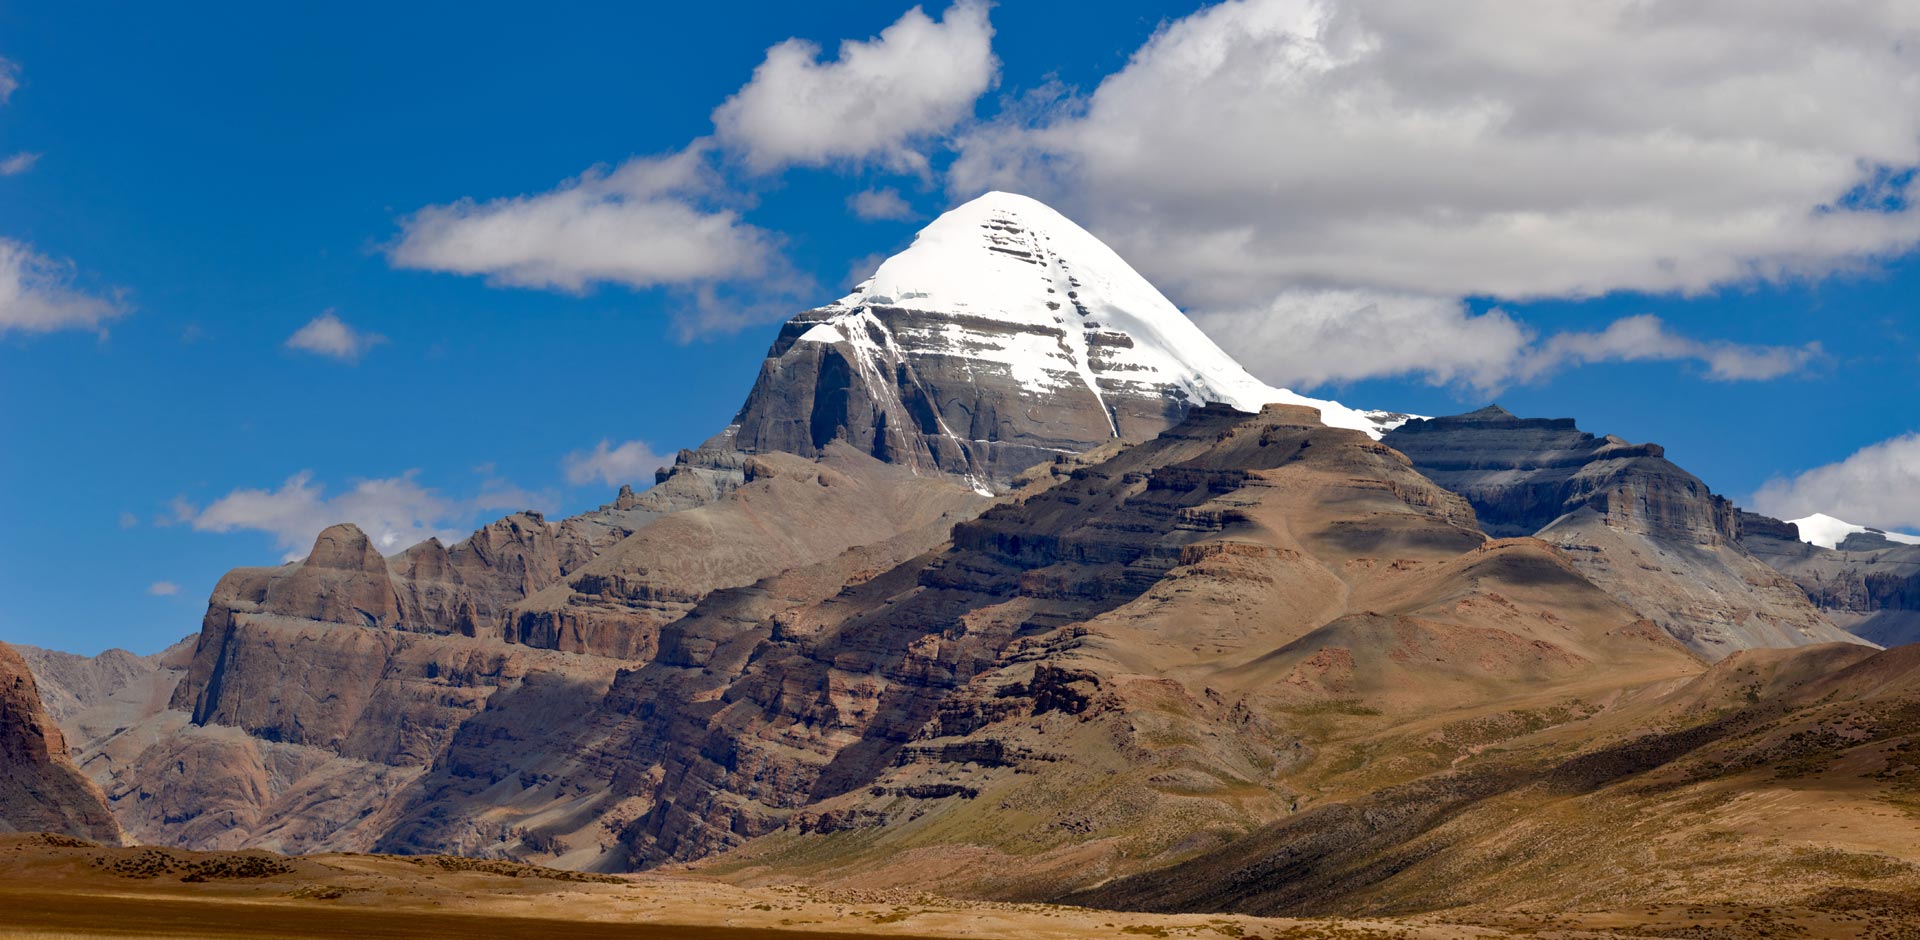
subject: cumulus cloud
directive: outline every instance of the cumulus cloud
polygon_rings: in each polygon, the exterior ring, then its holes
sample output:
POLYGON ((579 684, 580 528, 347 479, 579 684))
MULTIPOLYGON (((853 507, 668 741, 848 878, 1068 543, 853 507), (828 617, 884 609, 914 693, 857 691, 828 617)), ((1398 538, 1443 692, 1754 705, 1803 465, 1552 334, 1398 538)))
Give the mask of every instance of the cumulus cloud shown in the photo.
POLYGON ((1838 204, 1849 191, 1886 177, 1875 168, 1920 164, 1920 82, 1913 81, 1920 9, 1897 0, 1857 0, 1830 5, 1620 0, 1478 0, 1445 6, 1390 0, 1250 0, 1211 7, 1164 29, 1074 111, 1031 126, 989 128, 967 142, 953 179, 965 191, 1006 179, 1056 189, 1125 245, 1152 245, 1153 265, 1199 303, 1259 300, 1279 286, 1325 284, 1458 296, 1586 296, 1613 290, 1693 291, 1748 277, 1812 273, 1912 244, 1920 230, 1913 212, 1848 211, 1838 204))
POLYGON ((373 346, 386 342, 386 336, 356 330, 338 318, 334 311, 328 310, 299 329, 285 341, 286 348, 308 352, 348 362, 355 362, 373 346))
POLYGON ((817 44, 796 38, 771 47, 749 82, 712 114, 719 139, 740 154, 751 170, 765 174, 790 165, 820 166, 871 161, 899 171, 925 173, 928 159, 916 148, 921 140, 947 131, 971 115, 975 101, 995 83, 999 64, 991 49, 992 30, 985 1, 963 0, 949 7, 937 22, 916 6, 872 39, 842 41, 835 61, 821 61, 817 44))
POLYGON ((576 451, 567 455, 563 462, 566 478, 571 485, 579 486, 597 482, 609 487, 639 482, 643 488, 652 484, 654 471, 673 462, 672 458, 656 453, 645 441, 631 440, 615 446, 607 439, 602 439, 592 451, 576 451))
POLYGON ((148 589, 148 593, 155 596, 173 596, 179 594, 180 586, 176 583, 165 580, 153 582, 148 589))
POLYGON ((1779 518, 1793 519, 1819 512, 1862 525, 1891 529, 1920 529, 1920 431, 1872 444, 1841 461, 1809 470, 1796 476, 1771 480, 1754 495, 1752 502, 1761 511, 1779 518))
POLYGON ((895 188, 885 188, 864 190, 849 197, 848 206, 858 218, 869 221, 886 220, 911 220, 918 215, 895 188))
POLYGON ((37 152, 19 152, 0 161, 0 176, 13 176, 27 172, 35 165, 42 155, 37 152))
POLYGON ((35 333, 71 329, 103 331, 105 322, 126 314, 127 309, 121 302, 82 291, 73 285, 73 264, 41 255, 25 244, 0 237, 0 334, 12 331, 35 333))
MULTIPOLYGON (((957 197, 997 187, 1035 193, 1082 220, 1187 307, 1204 312, 1260 309, 1288 291, 1359 291, 1415 297, 1584 298, 1621 290, 1684 294, 1757 279, 1816 277, 1911 248, 1920 237, 1911 167, 1920 163, 1920 7, 1898 0, 1852 0, 1815 6, 1778 0, 1471 0, 1453 5, 1386 0, 1231 0, 1167 25, 1091 93, 1025 101, 1000 120, 962 133, 948 185, 957 197)), ((1441 303, 1424 317, 1380 311, 1431 335, 1465 320, 1441 303)), ((1472 326, 1491 341, 1511 341, 1511 325, 1493 319, 1472 326)), ((1721 357, 1717 376, 1771 368, 1721 357)), ((1475 351, 1456 370, 1480 368, 1475 351)))
POLYGON ((743 222, 736 210, 703 205, 719 191, 701 143, 675 154, 630 160, 614 169, 594 168, 548 192, 479 202, 471 199, 424 208, 401 220, 401 234, 386 252, 394 267, 483 276, 493 285, 581 292, 596 283, 614 283, 636 288, 700 283, 759 276, 778 266, 776 240, 769 232, 743 222))
POLYGON ((448 498, 417 483, 415 470, 393 478, 359 480, 345 491, 329 496, 325 486, 314 481, 311 471, 303 471, 286 480, 278 489, 238 488, 201 508, 181 498, 174 503, 174 520, 198 530, 214 532, 255 531, 271 534, 289 561, 305 557, 318 533, 332 525, 349 522, 361 527, 381 552, 391 554, 432 536, 450 544, 468 534, 455 527, 471 519, 473 505, 448 498))
POLYGON ((1785 347, 1698 340, 1675 333, 1655 315, 1620 318, 1601 330, 1565 332, 1545 338, 1498 308, 1476 314, 1462 301, 1439 297, 1347 289, 1287 290, 1262 307, 1232 312, 1211 311, 1195 315, 1196 322, 1222 343, 1230 342, 1248 369, 1271 383, 1306 387, 1385 376, 1421 375, 1434 384, 1461 384, 1485 391, 1540 379, 1564 367, 1591 363, 1637 361, 1692 361, 1704 367, 1707 378, 1723 381, 1772 379, 1804 369, 1821 354, 1819 346, 1785 347))

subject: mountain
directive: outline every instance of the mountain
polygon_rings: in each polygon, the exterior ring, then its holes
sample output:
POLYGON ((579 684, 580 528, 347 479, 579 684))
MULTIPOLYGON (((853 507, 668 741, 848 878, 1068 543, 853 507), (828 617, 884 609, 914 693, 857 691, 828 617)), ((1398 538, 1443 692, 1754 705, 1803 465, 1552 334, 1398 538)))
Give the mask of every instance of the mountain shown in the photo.
POLYGON ((1751 513, 1743 514, 1742 546, 1793 580, 1825 616, 1863 639, 1890 647, 1920 641, 1920 544, 1909 541, 1912 537, 1851 524, 1821 514, 1788 523, 1751 513))
POLYGON ((0 643, 0 769, 0 831, 49 832, 119 845, 122 834, 100 791, 71 762, 63 734, 46 711, 27 663, 12 647, 0 643))
POLYGON ((1489 534, 1509 536, 1532 535, 1561 547, 1582 573, 1702 655, 1717 659, 1739 649, 1850 641, 1855 638, 1823 617, 1796 586, 1743 547, 1739 511, 1694 476, 1666 459, 1662 447, 1581 432, 1572 419, 1523 419, 1493 405, 1465 415, 1407 421, 1382 439, 1408 456, 1421 473, 1469 500, 1489 534))
MULTIPOLYGON (((1274 405, 1253 416, 1222 407, 1200 408, 1159 438, 1080 467, 1063 467, 1052 484, 955 527, 950 544, 842 589, 770 582, 758 596, 714 597, 672 629, 674 653, 622 674, 580 736, 534 766, 542 788, 608 787, 621 825, 553 834, 573 846, 597 831, 618 833, 622 867, 719 856, 712 871, 775 871, 862 885, 905 885, 989 896, 1035 898, 1185 857, 1328 796, 1355 766, 1343 740, 1354 726, 1397 728, 1416 716, 1493 712, 1695 673, 1696 658, 1576 573, 1560 553, 1535 539, 1488 541, 1465 503, 1423 478, 1401 456, 1358 431, 1323 427, 1309 409, 1274 405), (632 763, 621 774, 595 776, 616 754, 632 763)), ((501 772, 485 766, 487 735, 476 735, 445 762, 447 787, 476 794, 501 772)), ((1438 748, 1415 763, 1369 768, 1340 785, 1357 786, 1446 764, 1461 752, 1438 748)))
MULTIPOLYGON (((1252 379, 1122 261, 1084 231, 1034 201, 996 193, 950 211, 850 297, 787 323, 734 424, 660 471, 652 488, 556 523, 532 512, 511 514, 451 546, 433 539, 386 558, 351 524, 324 531, 301 563, 230 572, 215 589, 185 668, 151 673, 171 689, 166 706, 143 708, 85 740, 82 752, 139 838, 212 848, 258 843, 291 851, 368 847, 464 725, 505 702, 598 695, 619 669, 646 663, 659 652, 662 632, 714 592, 743 589, 772 576, 857 556, 881 571, 935 545, 988 504, 989 493, 1014 488, 1027 465, 1105 445, 1149 438, 1207 399, 1224 397, 1255 408, 1267 399, 1300 399, 1252 379)), ((1318 402, 1334 418, 1372 431, 1397 419, 1318 402)))
POLYGON ((1145 441, 1178 421, 1188 409, 1216 400, 1252 412, 1273 401, 1316 407, 1327 424, 1378 434, 1407 416, 1356 410, 1268 386, 1250 375, 1106 245, 1048 206, 1026 197, 993 191, 945 213, 918 233, 911 247, 883 262, 874 275, 833 304, 798 315, 783 327, 731 432, 730 444, 748 452, 780 451, 811 456, 836 439, 892 463, 956 474, 987 490, 1055 454, 1078 453, 1108 440, 1145 441))
POLYGON ((189 848, 461 854, 608 872, 688 863, 732 880, 801 879, 852 889, 910 887, 988 898, 1147 897, 1093 893, 1254 845, 1293 820, 1326 847, 1387 819, 1412 838, 1464 793, 1455 774, 1512 783, 1553 762, 1698 717, 1678 695, 1736 648, 1842 638, 1794 585, 1743 549, 1741 515, 1654 447, 1583 434, 1569 421, 1526 421, 1500 411, 1420 421, 1303 399, 1256 382, 1092 236, 1033 201, 994 193, 945 214, 850 295, 783 325, 735 422, 655 475, 655 486, 563 520, 516 512, 449 546, 433 540, 385 557, 350 523, 324 530, 301 562, 231 571, 213 591, 198 638, 137 677, 47 660, 94 721, 79 751, 134 839, 189 848))

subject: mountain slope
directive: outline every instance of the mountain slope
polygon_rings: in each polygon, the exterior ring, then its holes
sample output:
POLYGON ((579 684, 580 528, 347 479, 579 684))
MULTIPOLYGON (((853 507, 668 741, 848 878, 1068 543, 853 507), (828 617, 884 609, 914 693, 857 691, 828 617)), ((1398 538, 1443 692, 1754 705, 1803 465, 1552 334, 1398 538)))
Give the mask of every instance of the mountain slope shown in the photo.
POLYGON ((1582 573, 1701 654, 1715 659, 1738 649, 1850 641, 1853 637, 1824 618, 1792 583, 1742 548, 1739 513, 1728 500, 1713 494, 1701 480, 1665 459, 1663 448, 1580 432, 1571 419, 1521 419, 1494 405, 1466 415, 1412 420, 1388 433, 1383 441, 1405 452, 1423 474, 1470 500, 1490 534, 1533 535, 1564 548, 1582 573))
POLYGON ((32 675, 24 659, 9 646, 0 643, 0 831, 52 832, 114 844, 121 842, 121 832, 100 791, 71 762, 62 733, 43 706, 32 675))
MULTIPOLYGON (((1613 910, 1669 905, 1844 906, 1911 897, 1920 887, 1920 817, 1916 817, 1920 646, 1880 651, 1854 643, 1739 652, 1687 684, 1641 696, 1589 718, 1520 735, 1434 775, 1300 813, 1212 854, 1068 897, 1070 902, 1135 910, 1373 914, 1454 909, 1613 910)), ((1674 936, 1795 936, 1759 917, 1737 932, 1678 933, 1674 936)))
POLYGON ((1698 672, 1696 658, 1581 577, 1554 549, 1530 539, 1488 543, 1465 503, 1416 474, 1402 456, 1356 431, 1324 427, 1310 410, 1274 405, 1255 416, 1212 405, 1155 439, 1084 463, 1058 463, 1010 501, 953 528, 951 541, 883 565, 866 549, 742 589, 716 592, 662 632, 659 655, 618 675, 600 703, 537 740, 509 737, 482 717, 459 734, 385 850, 500 850, 572 864, 614 869, 712 857, 712 870, 912 885, 991 896, 1036 896, 1185 857, 1329 795, 1435 769, 1461 753, 1440 748, 1395 767, 1356 765, 1346 742, 1358 727, 1378 732, 1438 713, 1461 718, 1557 704, 1698 672))
POLYGON ((1898 535, 1842 522, 1825 516, 1785 523, 1758 514, 1742 513, 1742 546, 1794 581, 1816 607, 1836 624, 1871 642, 1889 646, 1920 642, 1920 545, 1911 544, 1898 535))

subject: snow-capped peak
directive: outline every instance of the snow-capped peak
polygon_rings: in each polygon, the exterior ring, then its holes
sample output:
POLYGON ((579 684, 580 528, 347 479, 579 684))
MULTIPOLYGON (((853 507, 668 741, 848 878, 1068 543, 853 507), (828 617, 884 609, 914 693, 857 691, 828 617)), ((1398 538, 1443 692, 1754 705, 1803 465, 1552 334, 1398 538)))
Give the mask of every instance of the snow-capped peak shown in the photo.
POLYGON ((826 309, 832 314, 800 337, 801 341, 846 342, 879 355, 894 338, 876 324, 870 308, 896 308, 946 314, 937 336, 913 336, 918 352, 944 352, 1005 366, 1025 390, 1039 395, 1070 384, 1083 386, 1102 401, 1116 390, 1170 390, 1196 405, 1216 400, 1250 412, 1274 402, 1318 407, 1324 424, 1361 430, 1376 438, 1409 417, 1385 412, 1365 412, 1267 385, 1252 376, 1108 246, 1050 207, 1026 196, 992 191, 943 214, 919 232, 909 248, 883 262, 874 275, 826 309))
POLYGON ((1807 517, 1788 521, 1797 526, 1801 541, 1828 549, 1834 549, 1851 535, 1861 533, 1875 533, 1895 543, 1920 545, 1920 536, 1886 531, 1852 523, 1821 513, 1816 513, 1807 517))

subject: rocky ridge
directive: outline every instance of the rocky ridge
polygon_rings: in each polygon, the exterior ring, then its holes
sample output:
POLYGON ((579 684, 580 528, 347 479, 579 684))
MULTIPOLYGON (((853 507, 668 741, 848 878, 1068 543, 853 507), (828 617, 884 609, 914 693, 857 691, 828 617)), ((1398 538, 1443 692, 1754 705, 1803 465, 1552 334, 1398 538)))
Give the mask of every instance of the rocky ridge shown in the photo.
POLYGON ((1920 545, 1891 539, 1884 533, 1853 525, 1830 548, 1807 540, 1797 524, 1750 513, 1741 513, 1743 547, 1791 579, 1826 617, 1863 639, 1889 647, 1920 642, 1920 545))
POLYGON ((1579 430, 1571 419, 1523 419, 1493 405, 1465 415, 1412 420, 1388 433, 1382 440, 1406 453, 1424 475, 1469 499, 1490 534, 1532 535, 1562 547, 1586 575, 1701 654, 1717 658, 1739 649, 1848 641, 1854 638, 1823 617, 1792 583, 1743 547, 1740 512, 1696 477, 1667 460, 1659 444, 1633 444, 1614 436, 1599 437, 1579 430))
POLYGON ((1014 499, 953 528, 950 543, 886 566, 862 552, 737 590, 716 592, 665 631, 655 659, 621 672, 591 712, 535 741, 506 738, 498 724, 469 724, 434 771, 428 794, 381 849, 415 851, 437 844, 474 852, 495 845, 577 866, 624 868, 717 857, 719 865, 869 875, 910 854, 970 853, 934 881, 944 890, 1032 898, 1201 850, 1321 796, 1301 778, 1320 761, 1327 711, 1398 722, 1413 714, 1530 698, 1569 683, 1605 688, 1696 672, 1696 658, 1581 577, 1555 549, 1534 540, 1487 541, 1466 503, 1416 474, 1402 456, 1356 431, 1323 427, 1310 410, 1273 405, 1255 416, 1216 406, 1197 410, 1167 434, 1100 460, 1056 465, 1014 499), (488 807, 487 827, 445 807, 488 807))

